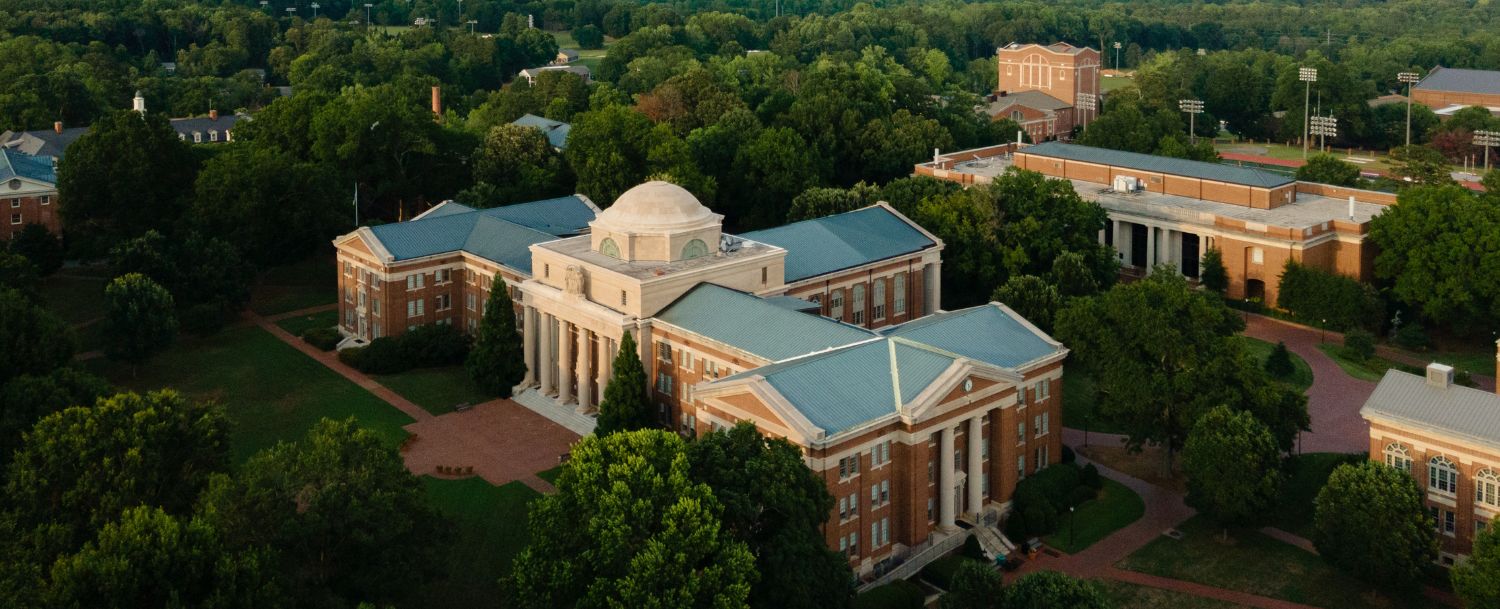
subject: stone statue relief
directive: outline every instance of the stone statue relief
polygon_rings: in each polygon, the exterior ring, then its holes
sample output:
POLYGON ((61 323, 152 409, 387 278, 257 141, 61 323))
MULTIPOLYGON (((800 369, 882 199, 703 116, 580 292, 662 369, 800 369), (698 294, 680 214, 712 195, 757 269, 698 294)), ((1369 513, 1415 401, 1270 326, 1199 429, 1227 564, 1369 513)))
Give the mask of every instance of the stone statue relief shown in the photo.
POLYGON ((569 265, 566 270, 566 293, 572 295, 583 296, 585 287, 585 279, 583 270, 580 266, 574 265, 569 265))

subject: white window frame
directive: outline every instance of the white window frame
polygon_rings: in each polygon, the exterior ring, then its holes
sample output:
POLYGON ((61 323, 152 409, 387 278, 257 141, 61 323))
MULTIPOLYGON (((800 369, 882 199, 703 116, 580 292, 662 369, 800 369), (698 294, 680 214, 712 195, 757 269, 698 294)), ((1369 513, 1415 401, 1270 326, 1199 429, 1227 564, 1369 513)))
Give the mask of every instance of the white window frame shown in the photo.
POLYGON ((1475 474, 1476 503, 1494 509, 1500 509, 1500 476, 1491 469, 1487 467, 1475 474))
POLYGON ((1455 495, 1458 484, 1458 469, 1456 464, 1443 455, 1438 455, 1431 458, 1429 462, 1428 489, 1433 492, 1445 495, 1455 495))
POLYGON ((851 289, 851 302, 850 321, 855 325, 863 325, 865 322, 865 310, 866 306, 865 297, 865 288, 864 284, 856 284, 851 289))
POLYGON ((1384 456, 1386 465, 1402 470, 1410 474, 1412 470, 1413 461, 1411 457, 1410 452, 1406 447, 1398 443, 1391 443, 1386 446, 1384 450, 1384 456))
POLYGON ((894 300, 893 305, 893 315, 900 316, 905 314, 907 305, 906 300, 906 272, 899 272, 892 279, 894 300))
POLYGON ((883 277, 875 279, 871 290, 872 298, 872 313, 871 317, 872 321, 883 321, 886 317, 886 281, 883 277))
POLYGON ((844 292, 842 288, 832 290, 830 298, 830 317, 840 320, 843 320, 845 316, 845 309, 844 292))

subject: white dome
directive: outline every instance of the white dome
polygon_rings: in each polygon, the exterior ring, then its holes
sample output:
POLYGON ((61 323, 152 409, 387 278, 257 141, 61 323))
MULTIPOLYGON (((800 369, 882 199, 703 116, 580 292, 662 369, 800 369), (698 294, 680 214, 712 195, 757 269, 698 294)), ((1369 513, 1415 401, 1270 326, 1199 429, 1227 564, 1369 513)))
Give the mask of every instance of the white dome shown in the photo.
POLYGON ((613 230, 632 233, 660 233, 697 227, 709 223, 718 223, 721 217, 710 210, 688 191, 674 184, 662 181, 651 181, 636 186, 621 194, 611 206, 598 215, 597 222, 613 230))

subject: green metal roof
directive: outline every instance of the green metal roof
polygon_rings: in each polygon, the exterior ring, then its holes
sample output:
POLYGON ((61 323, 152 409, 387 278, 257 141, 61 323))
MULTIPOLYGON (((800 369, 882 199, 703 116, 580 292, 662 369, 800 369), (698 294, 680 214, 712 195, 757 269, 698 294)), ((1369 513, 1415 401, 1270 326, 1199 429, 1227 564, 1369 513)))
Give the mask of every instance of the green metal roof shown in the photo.
POLYGON ((1293 183, 1292 178, 1257 169, 1122 151, 1056 142, 1046 142, 1022 148, 1019 152, 1053 158, 1106 165, 1262 188, 1273 188, 1293 183))
POLYGON ((873 332, 816 315, 796 311, 759 297, 709 283, 703 283, 693 288, 655 315, 656 319, 769 360, 776 361, 874 338, 873 332))
POLYGON ((1063 347, 995 304, 987 304, 957 311, 942 312, 899 325, 881 329, 880 333, 887 336, 904 338, 1002 368, 1012 369, 1059 351, 1063 347))
POLYGON ((785 266, 785 281, 792 282, 919 251, 934 246, 935 242, 914 225, 881 206, 872 206, 862 209, 743 234, 743 238, 780 247, 788 251, 785 266))
POLYGON ((456 203, 446 203, 434 209, 432 213, 411 221, 369 227, 375 237, 397 261, 457 251, 465 251, 525 273, 531 273, 530 245, 580 233, 594 217, 595 211, 579 197, 573 196, 488 209, 474 210, 456 203))
POLYGON ((14 178, 25 178, 49 184, 55 185, 57 180, 51 157, 36 156, 13 150, 0 148, 0 181, 7 181, 14 178))

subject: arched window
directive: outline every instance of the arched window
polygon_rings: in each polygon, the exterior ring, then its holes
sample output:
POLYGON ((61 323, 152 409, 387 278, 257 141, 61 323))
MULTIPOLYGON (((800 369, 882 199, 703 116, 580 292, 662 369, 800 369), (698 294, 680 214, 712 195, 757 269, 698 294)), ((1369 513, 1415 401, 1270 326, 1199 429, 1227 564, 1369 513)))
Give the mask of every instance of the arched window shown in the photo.
POLYGON ((1389 466, 1411 473, 1412 460, 1408 449, 1398 443, 1392 443, 1387 445, 1384 451, 1385 463, 1389 466))
POLYGON ((851 323, 858 325, 863 325, 865 318, 865 288, 863 284, 858 284, 853 287, 851 291, 851 323))
POLYGON ((1476 502, 1492 508, 1500 508, 1500 476, 1490 469, 1486 467, 1475 475, 1476 502))
POLYGON ((1020 82, 1023 87, 1051 88, 1051 71, 1049 62, 1039 54, 1034 54, 1026 56, 1021 65, 1020 82))
POLYGON ((1024 113, 1020 110, 1013 110, 1010 114, 1010 118, 1018 124, 1024 122, 1024 113))
POLYGON ((693 239, 686 244, 682 251, 682 259, 687 260, 706 256, 708 253, 708 249, 705 243, 701 240, 697 239, 693 239))
POLYGON ((1456 492, 1458 477, 1458 473, 1455 463, 1443 456, 1439 455, 1432 458, 1429 464, 1429 478, 1428 483, 1429 489, 1451 494, 1456 492))
POLYGON ((600 245, 600 253, 607 256, 618 259, 621 257, 620 251, 617 244, 610 238, 605 238, 600 245))
POLYGON ((872 291, 872 319, 876 321, 884 320, 886 316, 886 281, 883 277, 874 281, 872 291))

